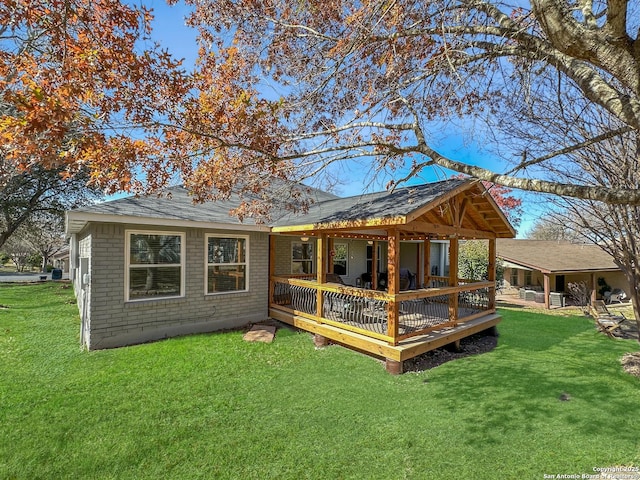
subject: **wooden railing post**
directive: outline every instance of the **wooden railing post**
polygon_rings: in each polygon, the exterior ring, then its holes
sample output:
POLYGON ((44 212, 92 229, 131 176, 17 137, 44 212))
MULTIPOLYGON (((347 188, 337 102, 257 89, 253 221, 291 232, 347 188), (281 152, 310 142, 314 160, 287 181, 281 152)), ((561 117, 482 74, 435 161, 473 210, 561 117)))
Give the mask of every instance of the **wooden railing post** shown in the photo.
MULTIPOLYGON (((327 258, 327 234, 322 234, 318 237, 316 246, 317 254, 317 284, 320 285, 326 283, 326 274, 328 265, 327 258)), ((318 318, 323 317, 323 305, 324 297, 323 292, 320 288, 316 288, 316 315, 318 318)))
POLYGON ((378 243, 375 239, 373 242, 372 259, 372 289, 377 291, 378 287, 378 271, 377 267, 378 263, 378 243))
POLYGON ((496 239, 494 238, 489 239, 488 258, 489 261, 488 266, 488 276, 487 280, 493 283, 493 286, 489 288, 489 297, 488 306, 489 310, 495 310, 496 306, 496 239))
POLYGON ((399 290, 399 272, 400 250, 399 233, 396 229, 388 231, 388 269, 387 273, 388 277, 387 281, 389 298, 388 303, 388 324, 387 328, 388 336, 392 338, 392 344, 396 346, 398 342, 397 338, 399 334, 398 317, 398 304, 395 297, 399 290))
POLYGON ((423 264, 423 275, 422 284, 417 286, 419 288, 427 288, 429 287, 431 271, 430 261, 431 253, 431 241, 428 237, 424 242, 424 247, 423 249, 424 253, 423 264))
MULTIPOLYGON (((450 239, 449 258, 450 262, 449 281, 449 286, 458 286, 458 263, 459 241, 457 236, 450 239)), ((458 319, 458 293, 450 294, 449 303, 449 319, 456 324, 458 319)))

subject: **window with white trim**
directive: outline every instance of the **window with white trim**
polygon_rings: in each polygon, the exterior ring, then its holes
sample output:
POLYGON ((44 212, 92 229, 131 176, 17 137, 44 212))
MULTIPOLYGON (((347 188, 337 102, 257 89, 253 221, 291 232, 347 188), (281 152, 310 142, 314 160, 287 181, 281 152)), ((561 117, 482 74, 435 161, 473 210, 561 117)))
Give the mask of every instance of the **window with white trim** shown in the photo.
POLYGON ((206 290, 207 294, 239 292, 248 290, 248 250, 249 238, 246 236, 206 235, 206 253, 207 261, 206 290))
POLYGON ((314 273, 314 250, 313 243, 303 242, 298 242, 294 241, 292 244, 292 250, 291 273, 296 274, 307 274, 314 273))
POLYGON ((130 301, 177 297, 184 296, 185 248, 185 233, 146 231, 126 231, 126 268, 125 291, 126 301, 130 301))

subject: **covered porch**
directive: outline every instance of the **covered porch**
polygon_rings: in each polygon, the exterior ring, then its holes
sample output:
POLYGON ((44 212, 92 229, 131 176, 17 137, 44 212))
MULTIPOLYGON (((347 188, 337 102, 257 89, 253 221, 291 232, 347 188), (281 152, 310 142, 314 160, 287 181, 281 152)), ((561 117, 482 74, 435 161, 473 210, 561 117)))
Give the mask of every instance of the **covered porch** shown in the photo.
POLYGON ((495 265, 497 236, 514 236, 513 229, 480 183, 456 180, 398 190, 371 198, 340 199, 339 212, 309 212, 319 218, 314 223, 279 225, 273 228, 270 240, 270 263, 269 313, 271 317, 315 334, 316 344, 323 345, 331 341, 385 359, 387 368, 391 373, 402 373, 404 361, 446 344, 457 344, 461 338, 495 327, 501 321, 495 307, 495 265), (299 238, 311 244, 314 255, 314 271, 294 274, 277 272, 278 243, 283 237, 299 238), (487 277, 479 280, 461 279, 458 275, 458 255, 460 243, 466 239, 483 239, 486 245, 489 261, 487 277), (342 284, 347 269, 340 268, 341 275, 335 274, 336 245, 348 239, 354 252, 367 247, 372 254, 357 286, 342 284), (447 272, 433 264, 432 246, 446 244, 447 272))

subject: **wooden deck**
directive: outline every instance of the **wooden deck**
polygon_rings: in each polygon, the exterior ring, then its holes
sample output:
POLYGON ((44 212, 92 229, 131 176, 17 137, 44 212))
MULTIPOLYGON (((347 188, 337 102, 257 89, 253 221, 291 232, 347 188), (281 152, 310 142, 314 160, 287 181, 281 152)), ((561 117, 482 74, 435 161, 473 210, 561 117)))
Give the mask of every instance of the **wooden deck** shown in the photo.
POLYGON ((457 342, 461 339, 494 327, 502 320, 499 314, 491 313, 462 322, 455 326, 450 326, 421 335, 401 340, 397 345, 391 345, 387 342, 310 319, 303 316, 293 314, 272 307, 269 312, 270 316, 275 319, 312 333, 316 334, 316 343, 322 344, 323 340, 339 344, 386 360, 387 370, 393 373, 402 373, 403 367, 403 362, 434 349, 457 342))

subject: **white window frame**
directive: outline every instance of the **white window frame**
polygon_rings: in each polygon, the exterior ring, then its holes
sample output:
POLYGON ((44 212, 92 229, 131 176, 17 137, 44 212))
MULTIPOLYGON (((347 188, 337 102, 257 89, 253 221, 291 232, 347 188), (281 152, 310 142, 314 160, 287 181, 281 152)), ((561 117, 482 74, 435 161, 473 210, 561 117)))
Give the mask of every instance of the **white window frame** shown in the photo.
POLYGON ((186 263, 186 236, 184 232, 169 231, 141 230, 125 230, 125 271, 124 294, 125 302, 147 302, 172 298, 181 298, 185 297, 186 263), (158 235, 175 236, 180 237, 180 264, 164 264, 154 265, 146 264, 139 268, 158 267, 180 267, 180 295, 150 297, 135 299, 129 298, 130 290, 130 279, 131 263, 130 259, 131 251, 131 237, 134 235, 158 235))
POLYGON ((205 239, 204 248, 205 252, 204 257, 205 268, 204 283, 204 289, 205 295, 226 295, 249 292, 250 266, 250 236, 248 235, 229 234, 217 233, 205 234, 205 239), (243 264, 245 268, 245 288, 241 290, 236 290, 217 292, 208 292, 209 268, 211 266, 242 266, 243 264), (208 246, 210 238, 239 239, 245 239, 245 257, 244 262, 224 263, 208 263, 208 246))
MULTIPOLYGON (((290 262, 291 267, 293 267, 294 262, 300 263, 305 262, 310 263, 311 267, 311 272, 306 274, 314 274, 316 270, 315 263, 316 263, 315 256, 316 247, 314 242, 296 240, 291 242, 290 258, 290 262), (301 259, 303 260, 294 259, 294 247, 297 245, 304 245, 304 243, 311 246, 311 259, 301 259)), ((297 274, 297 272, 293 272, 293 268, 291 268, 293 274, 297 274)))

